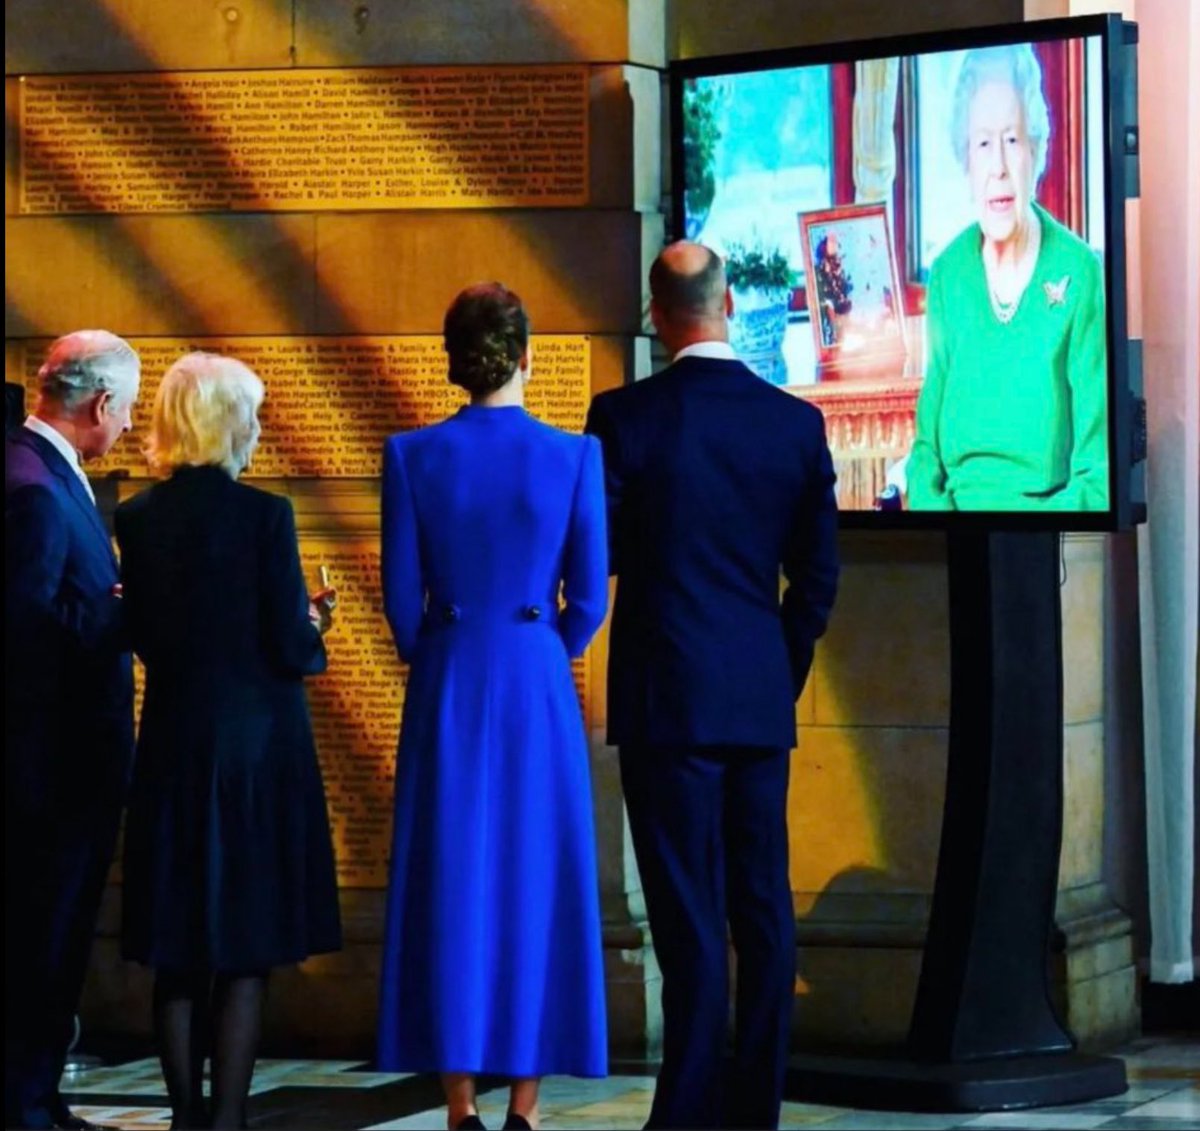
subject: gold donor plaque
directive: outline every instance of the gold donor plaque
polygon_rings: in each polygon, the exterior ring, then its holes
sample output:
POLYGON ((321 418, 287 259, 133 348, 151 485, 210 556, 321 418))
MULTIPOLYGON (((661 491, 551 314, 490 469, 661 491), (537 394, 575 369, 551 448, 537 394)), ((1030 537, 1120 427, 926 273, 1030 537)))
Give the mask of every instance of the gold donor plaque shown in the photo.
POLYGON ((319 69, 21 77, 19 85, 19 212, 27 213, 152 212, 579 206, 588 201, 589 92, 587 67, 579 65, 535 66, 319 69))
MULTIPOLYGON (((266 393, 261 412, 262 435, 248 471, 249 476, 276 478, 369 478, 379 475, 383 442, 388 435, 434 423, 453 413, 466 399, 461 389, 449 383, 442 339, 434 336, 348 337, 254 337, 175 339, 160 338, 130 339, 141 358, 143 383, 132 434, 87 468, 92 475, 123 471, 136 478, 150 474, 141 452, 161 374, 181 355, 193 349, 229 354, 243 361, 262 378, 266 393)), ((587 336, 534 335, 531 340, 532 378, 525 393, 529 412, 549 424, 575 433, 583 430, 591 389, 591 342, 587 336)), ((10 381, 24 381, 32 396, 47 343, 43 339, 15 343, 8 357, 10 381)))

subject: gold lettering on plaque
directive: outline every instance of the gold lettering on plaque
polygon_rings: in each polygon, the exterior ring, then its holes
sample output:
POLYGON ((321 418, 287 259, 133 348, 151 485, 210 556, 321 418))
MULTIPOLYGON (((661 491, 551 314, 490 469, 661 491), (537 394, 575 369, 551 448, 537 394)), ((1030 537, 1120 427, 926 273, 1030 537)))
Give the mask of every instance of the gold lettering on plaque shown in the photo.
POLYGON ((339 599, 331 631, 326 636, 328 672, 305 681, 325 787, 337 859, 339 887, 385 887, 391 830, 396 751, 407 670, 399 663, 383 613, 379 569, 379 549, 376 539, 305 538, 301 543, 301 559, 311 588, 315 588, 320 566, 328 566, 331 582, 338 589, 339 599))
POLYGON ((372 68, 24 77, 20 80, 19 211, 23 213, 238 211, 582 205, 588 202, 589 73, 583 65, 528 67, 372 68))
MULTIPOLYGON (((157 387, 167 366, 192 348, 228 353, 247 363, 262 379, 267 393, 260 416, 264 430, 248 474, 259 477, 367 478, 379 475, 382 445, 387 435, 433 423, 453 413, 466 399, 461 389, 448 383, 441 339, 433 336, 396 336, 392 337, 176 339, 132 339, 141 358, 143 382, 133 430, 107 456, 87 465, 92 475, 124 470, 134 477, 149 474, 142 453, 157 387)), ((526 389, 528 411, 545 422, 572 432, 582 431, 591 391, 590 340, 585 336, 534 336, 532 340, 532 379, 526 389)), ((16 361, 22 372, 9 380, 25 380, 32 399, 47 342, 25 341, 16 361)))

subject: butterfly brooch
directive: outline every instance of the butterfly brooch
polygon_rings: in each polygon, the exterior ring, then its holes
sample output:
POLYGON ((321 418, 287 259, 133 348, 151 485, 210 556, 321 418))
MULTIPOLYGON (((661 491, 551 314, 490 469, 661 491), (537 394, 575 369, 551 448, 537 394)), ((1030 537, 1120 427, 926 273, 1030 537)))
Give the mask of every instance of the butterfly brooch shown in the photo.
POLYGON ((1071 277, 1067 275, 1057 282, 1045 282, 1043 285, 1048 304, 1050 308, 1065 305, 1066 293, 1071 277))

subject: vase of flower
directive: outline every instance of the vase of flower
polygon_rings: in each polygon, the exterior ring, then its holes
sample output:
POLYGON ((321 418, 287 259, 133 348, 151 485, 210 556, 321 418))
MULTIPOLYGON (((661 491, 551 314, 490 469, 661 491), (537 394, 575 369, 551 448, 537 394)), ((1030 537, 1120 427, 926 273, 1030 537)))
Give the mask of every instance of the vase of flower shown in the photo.
POLYGON ((786 257, 778 248, 767 249, 760 244, 752 246, 737 245, 730 247, 726 262, 727 279, 733 294, 733 313, 730 323, 730 342, 740 359, 758 375, 772 384, 784 385, 788 382, 782 347, 787 329, 790 298, 794 279, 786 257))

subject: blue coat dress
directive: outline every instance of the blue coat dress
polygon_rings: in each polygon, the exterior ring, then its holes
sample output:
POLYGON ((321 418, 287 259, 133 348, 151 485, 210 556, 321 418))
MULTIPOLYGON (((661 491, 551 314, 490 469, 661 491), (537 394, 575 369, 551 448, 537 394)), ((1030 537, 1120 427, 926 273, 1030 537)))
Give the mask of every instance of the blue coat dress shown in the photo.
POLYGON ((388 1070, 488 1073, 509 1076, 606 1073, 606 1021, 594 833, 587 744, 569 660, 582 652, 606 615, 607 573, 603 474, 599 443, 542 425, 518 407, 467 406, 441 424, 390 438, 383 453, 382 567, 385 608, 400 657, 411 665, 398 752, 394 830, 382 976, 378 1064, 388 1070))

